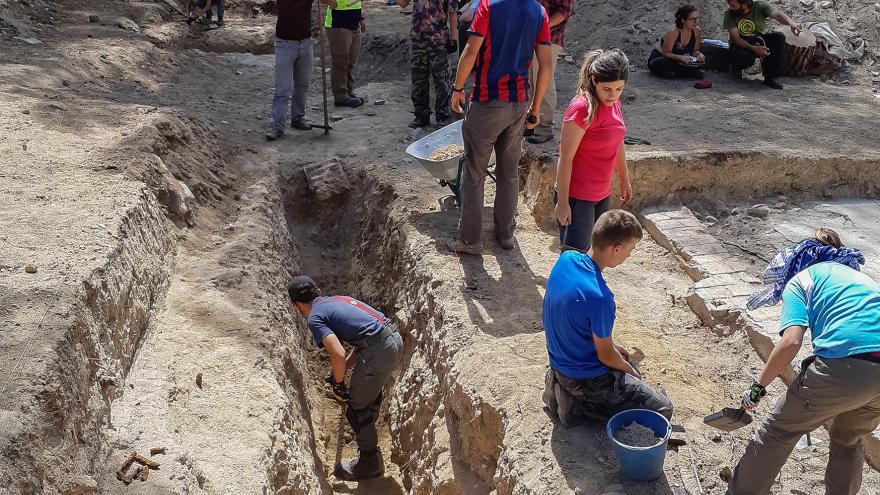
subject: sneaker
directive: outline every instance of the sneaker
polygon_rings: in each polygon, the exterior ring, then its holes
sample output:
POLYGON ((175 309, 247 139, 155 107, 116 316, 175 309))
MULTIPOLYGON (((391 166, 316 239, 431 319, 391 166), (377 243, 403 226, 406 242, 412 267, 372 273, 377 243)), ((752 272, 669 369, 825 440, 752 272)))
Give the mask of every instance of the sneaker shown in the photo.
POLYGON ((542 144, 547 142, 553 139, 552 135, 541 136, 541 135, 534 134, 526 138, 526 141, 532 144, 542 144))
POLYGON ((341 101, 335 102, 334 103, 335 106, 343 106, 352 108, 356 108, 362 106, 364 102, 362 99, 356 98, 350 96, 345 99, 341 101))
POLYGON ((764 85, 769 87, 773 89, 781 90, 785 87, 775 79, 765 79, 763 82, 764 85))
POLYGON ((282 129, 274 128, 272 128, 266 135, 266 140, 269 141, 273 141, 283 136, 284 133, 282 129))
POLYGON ((349 96, 356 99, 360 100, 362 102, 366 102, 366 98, 360 96, 353 93, 349 93, 349 96))
POLYGON ((430 125, 430 117, 421 117, 417 116, 409 123, 409 127, 414 129, 426 127, 430 125))
POLYGON ((312 129, 312 126, 306 122, 303 118, 300 118, 292 120, 291 125, 292 128, 299 130, 307 131, 312 129))
POLYGON ((218 27, 223 27, 225 25, 223 20, 218 19, 215 24, 218 27))
POLYGON ((482 255, 482 244, 469 244, 456 239, 448 239, 446 242, 446 248, 453 253, 459 254, 482 255))
POLYGON ((384 475, 384 460, 378 448, 370 452, 360 452, 357 458, 350 460, 342 460, 337 463, 334 470, 334 474, 336 478, 344 481, 359 481, 378 477, 384 475))

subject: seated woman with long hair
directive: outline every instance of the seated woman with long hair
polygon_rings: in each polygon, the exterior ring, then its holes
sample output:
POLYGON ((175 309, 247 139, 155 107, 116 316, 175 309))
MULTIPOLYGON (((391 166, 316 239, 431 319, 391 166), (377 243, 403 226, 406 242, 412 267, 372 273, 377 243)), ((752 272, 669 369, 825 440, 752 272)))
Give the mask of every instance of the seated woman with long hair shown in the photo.
POLYGON ((703 77, 703 72, 700 68, 706 59, 700 51, 702 35, 699 25, 699 10, 691 5, 685 5, 677 10, 675 17, 675 28, 667 32, 661 40, 658 47, 654 48, 649 56, 648 65, 651 72, 663 78, 703 77))

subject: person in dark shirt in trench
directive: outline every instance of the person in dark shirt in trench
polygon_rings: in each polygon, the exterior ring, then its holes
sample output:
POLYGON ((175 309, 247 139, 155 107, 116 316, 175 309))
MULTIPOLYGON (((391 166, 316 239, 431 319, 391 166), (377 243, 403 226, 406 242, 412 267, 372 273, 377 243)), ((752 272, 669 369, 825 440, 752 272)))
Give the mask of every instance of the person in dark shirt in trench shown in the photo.
POLYGON ((350 461, 342 460, 335 465, 334 474, 340 480, 357 481, 381 476, 384 472, 384 463, 378 444, 378 434, 376 426, 383 398, 383 390, 392 379, 392 375, 403 353, 403 341, 393 320, 365 303, 346 296, 322 297, 320 288, 311 278, 301 275, 292 279, 288 285, 288 295, 293 305, 307 321, 308 326, 318 346, 326 350, 330 358, 331 370, 326 378, 337 400, 348 405, 345 415, 355 435, 359 453, 358 457, 350 461), (346 370, 353 366, 349 387, 345 385, 346 370), (352 351, 346 356, 342 343, 352 345, 352 351))

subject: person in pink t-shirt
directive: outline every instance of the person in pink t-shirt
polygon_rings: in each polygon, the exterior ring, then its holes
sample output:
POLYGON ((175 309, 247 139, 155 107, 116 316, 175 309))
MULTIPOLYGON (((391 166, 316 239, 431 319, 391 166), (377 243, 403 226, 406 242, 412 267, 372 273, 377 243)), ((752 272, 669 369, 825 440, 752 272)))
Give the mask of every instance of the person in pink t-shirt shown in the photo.
POLYGON ((590 249, 593 225, 598 217, 609 209, 613 170, 617 171, 623 204, 630 204, 633 196, 626 163, 624 140, 626 130, 619 100, 628 77, 629 60, 621 50, 594 50, 586 54, 581 68, 577 94, 566 109, 563 120, 554 201, 556 218, 559 224, 562 250, 573 249, 584 252, 590 249))

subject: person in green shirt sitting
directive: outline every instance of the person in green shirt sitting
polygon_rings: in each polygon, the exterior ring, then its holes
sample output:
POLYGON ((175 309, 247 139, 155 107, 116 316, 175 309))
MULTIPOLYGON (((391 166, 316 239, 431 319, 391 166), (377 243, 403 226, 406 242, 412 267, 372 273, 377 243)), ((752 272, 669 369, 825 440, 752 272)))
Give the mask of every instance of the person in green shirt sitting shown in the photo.
POLYGON ((763 0, 727 0, 728 8, 723 17, 723 28, 728 30, 730 37, 731 72, 734 77, 739 78, 742 70, 751 66, 759 56, 762 60, 764 80, 763 84, 774 89, 783 89, 783 85, 777 81, 782 66, 782 49, 785 38, 782 32, 764 32, 767 18, 772 18, 782 24, 790 26, 794 35, 799 35, 802 26, 784 13, 774 7, 770 2, 763 0))

